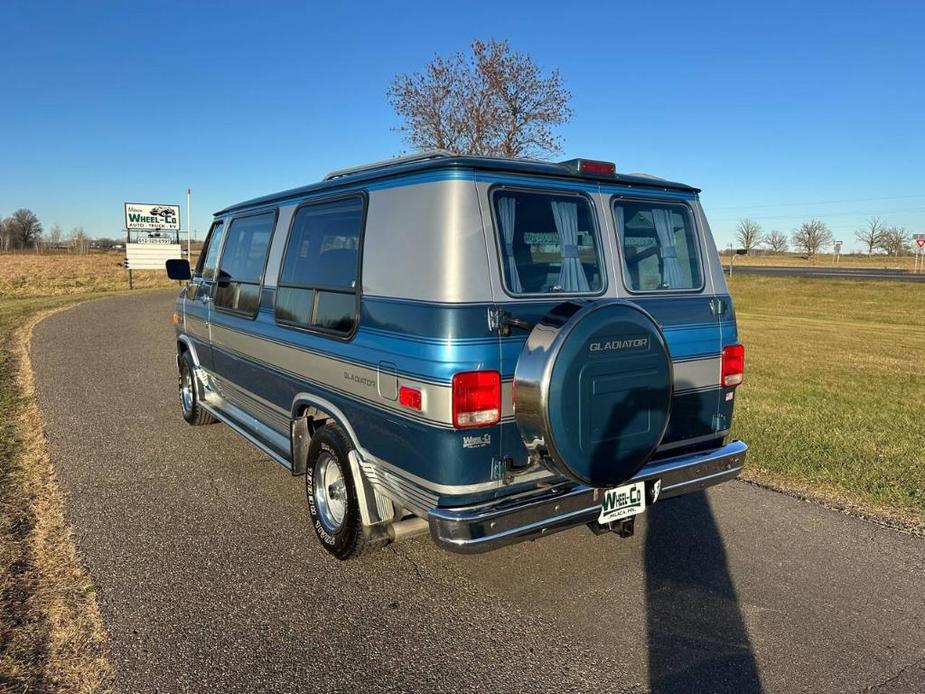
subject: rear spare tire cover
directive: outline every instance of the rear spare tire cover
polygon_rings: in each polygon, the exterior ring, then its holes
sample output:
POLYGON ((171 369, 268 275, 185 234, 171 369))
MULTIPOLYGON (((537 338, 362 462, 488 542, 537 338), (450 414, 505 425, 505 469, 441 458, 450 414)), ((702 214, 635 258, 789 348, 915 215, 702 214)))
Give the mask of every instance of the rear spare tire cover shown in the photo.
POLYGON ((670 417, 673 377, 671 359, 664 336, 651 315, 628 300, 610 299, 589 303, 565 302, 545 316, 530 332, 514 371, 515 419, 528 450, 554 472, 596 487, 613 487, 633 477, 646 463, 663 438, 670 417))

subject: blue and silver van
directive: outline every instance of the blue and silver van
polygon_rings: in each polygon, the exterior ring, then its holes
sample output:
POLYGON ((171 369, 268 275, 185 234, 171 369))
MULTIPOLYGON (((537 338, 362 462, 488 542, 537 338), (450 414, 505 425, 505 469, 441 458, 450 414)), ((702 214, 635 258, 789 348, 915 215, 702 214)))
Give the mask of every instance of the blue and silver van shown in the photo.
POLYGON ((304 475, 311 523, 323 546, 339 559, 426 531, 439 546, 457 552, 480 552, 587 523, 593 531, 632 535, 634 518, 652 503, 734 478, 742 468, 747 446, 728 439, 737 384, 742 383, 744 356, 724 275, 696 188, 645 175, 620 175, 611 163, 586 159, 555 163, 462 156, 432 151, 331 173, 319 183, 243 202, 218 211, 194 270, 184 261, 170 261, 170 277, 189 280, 178 300, 176 316, 180 403, 185 420, 198 426, 220 420, 296 475, 304 475))

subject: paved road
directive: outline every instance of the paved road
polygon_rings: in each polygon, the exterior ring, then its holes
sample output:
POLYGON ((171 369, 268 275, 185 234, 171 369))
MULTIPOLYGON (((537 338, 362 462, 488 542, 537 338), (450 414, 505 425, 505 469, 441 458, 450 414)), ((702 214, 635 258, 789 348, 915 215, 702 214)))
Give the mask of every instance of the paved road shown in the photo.
MULTIPOLYGON (((916 274, 901 270, 866 268, 803 267, 738 265, 734 265, 733 274, 750 274, 784 276, 795 276, 819 278, 845 278, 894 281, 925 282, 925 274, 916 274)), ((728 275, 728 260, 723 264, 728 275)))
POLYGON ((121 691, 282 691, 677 692, 925 692, 925 541, 739 482, 653 507, 634 538, 596 537, 583 528, 483 556, 463 557, 441 552, 421 537, 354 562, 336 563, 319 548, 309 527, 301 483, 222 425, 191 429, 182 421, 176 404, 170 291, 93 302, 49 318, 37 328, 32 353, 52 458, 66 497, 66 511, 95 582, 121 691))

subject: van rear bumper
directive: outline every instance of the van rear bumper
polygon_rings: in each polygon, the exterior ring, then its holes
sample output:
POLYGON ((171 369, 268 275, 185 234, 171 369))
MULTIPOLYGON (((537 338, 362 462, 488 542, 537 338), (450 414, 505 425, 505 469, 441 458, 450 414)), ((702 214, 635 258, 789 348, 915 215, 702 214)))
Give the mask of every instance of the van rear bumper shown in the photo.
MULTIPOLYGON (((511 544, 544 536, 598 519, 600 503, 593 488, 573 482, 542 490, 468 507, 447 509, 438 508, 427 513, 431 535, 437 546, 458 553, 480 553, 511 544)), ((743 442, 736 440, 717 449, 653 462, 645 466, 631 481, 661 482, 659 500, 699 490, 738 477, 744 463, 747 447, 743 442)))

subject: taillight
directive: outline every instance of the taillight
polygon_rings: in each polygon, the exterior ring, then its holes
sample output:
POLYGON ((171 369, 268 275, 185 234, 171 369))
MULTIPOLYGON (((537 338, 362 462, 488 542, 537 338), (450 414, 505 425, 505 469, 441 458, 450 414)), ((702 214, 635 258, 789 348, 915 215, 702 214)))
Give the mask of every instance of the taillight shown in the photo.
POLYGON ((399 390, 399 400, 400 404, 411 409, 420 411, 422 408, 422 395, 420 390, 405 386, 401 386, 399 390))
POLYGON ((739 344, 725 346, 722 353, 722 360, 721 381, 723 386, 728 387, 733 387, 742 383, 744 379, 744 365, 745 353, 744 346, 739 344))
POLYGON ((491 425, 500 421, 501 407, 501 383, 500 374, 496 371, 461 372, 453 376, 452 384, 452 405, 453 423, 456 428, 467 428, 491 425))

